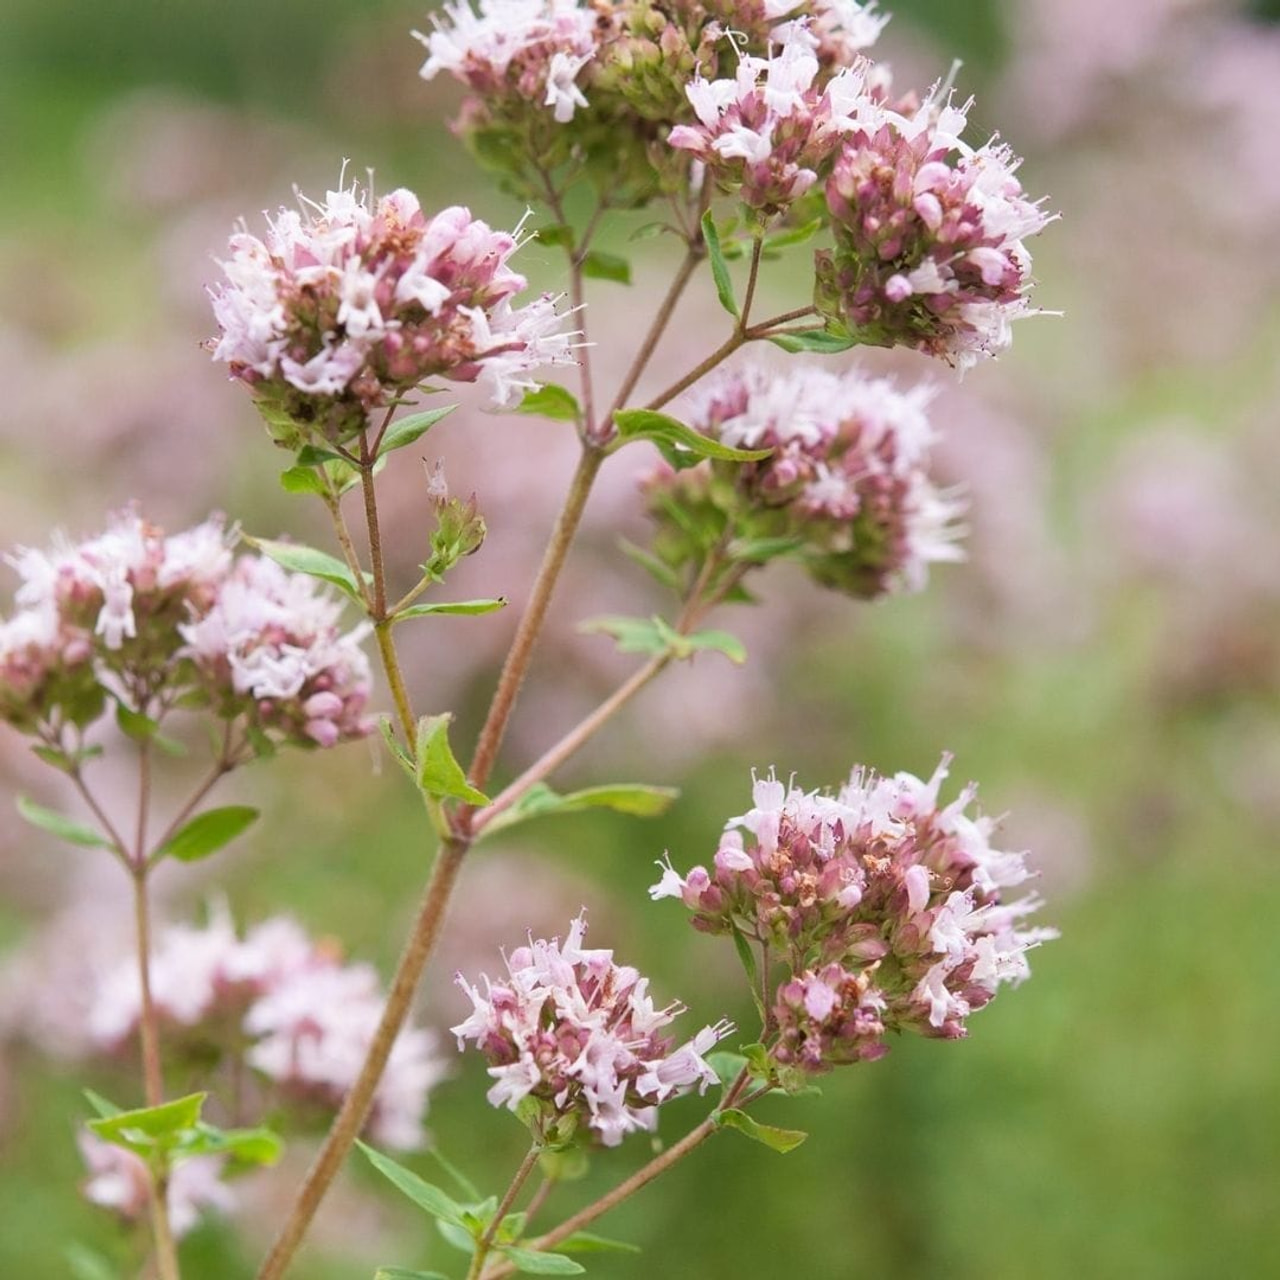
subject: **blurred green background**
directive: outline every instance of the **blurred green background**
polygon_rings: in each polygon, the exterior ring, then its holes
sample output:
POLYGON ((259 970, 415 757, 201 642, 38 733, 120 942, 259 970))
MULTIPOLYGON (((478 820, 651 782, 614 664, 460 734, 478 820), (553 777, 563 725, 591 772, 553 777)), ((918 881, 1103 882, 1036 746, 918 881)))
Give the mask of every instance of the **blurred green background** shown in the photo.
MULTIPOLYGON (((960 56, 979 132, 997 123, 1064 218, 1036 247, 1040 304, 1067 315, 1023 324, 1013 351, 940 402, 955 421, 944 464, 972 492, 972 561, 940 572, 924 596, 856 607, 780 581, 776 613, 751 620, 752 669, 717 673, 697 730, 682 725, 678 701, 651 705, 566 776, 586 783, 628 774, 681 786, 684 799, 658 824, 592 816, 546 822, 513 846, 480 852, 452 928, 470 965, 521 937, 520 895, 538 900, 542 929, 590 904, 594 937, 689 1003, 698 1026, 725 1012, 751 1025, 728 959, 643 892, 664 847, 683 865, 709 857, 724 818, 745 808, 749 768, 776 764, 810 786, 839 782, 854 760, 927 774, 946 747, 994 813, 1010 809, 1007 842, 1030 847, 1062 939, 1033 955, 1034 980, 976 1017, 965 1043, 900 1042, 885 1061, 828 1077, 822 1097, 764 1110, 814 1136, 785 1158, 726 1134, 602 1225, 644 1253, 603 1259, 592 1271, 620 1277, 1260 1277, 1280 1274, 1280 1136, 1276 828, 1280 815, 1280 417, 1277 400, 1280 36, 1275 5, 900 0, 883 47, 906 80, 926 84, 960 56)), ((319 192, 344 156, 438 205, 463 201, 500 226, 520 213, 477 172, 445 126, 459 95, 416 78, 423 9, 394 0, 73 4, 8 0, 0 24, 0 359, 4 545, 43 541, 54 524, 88 530, 133 495, 177 529, 218 505, 251 528, 322 538, 316 516, 274 489, 274 457, 245 400, 196 346, 210 324, 199 289, 234 217, 288 201, 292 181, 319 192)), ((220 869, 220 884, 245 920, 284 909, 389 971, 425 869, 414 800, 355 746, 333 758, 293 758, 241 785, 269 806, 253 848, 220 869)), ((63 1277, 68 1240, 115 1254, 118 1227, 74 1192, 82 1171, 72 1137, 86 1081, 126 1094, 129 1078, 51 1059, 10 1026, 0 1065, 0 1276, 63 1277)), ((333 1226, 297 1272, 308 1280, 371 1275, 375 1263, 454 1266, 446 1246, 359 1168, 333 1226)), ((64 902, 84 860, 8 823, 1 831, 0 960, 28 946, 64 902)), ((483 1104, 484 1073, 464 1060, 433 1096, 430 1126, 443 1151, 496 1190, 524 1151, 520 1127, 483 1104)), ((473 581, 505 590, 523 538, 540 537, 569 468, 527 467, 539 497, 487 506, 484 467, 467 462, 467 432, 513 441, 520 429, 473 414, 448 437, 453 462, 477 488, 498 548, 473 581)), ((423 633, 415 673, 433 710, 461 704, 459 741, 467 741, 511 616, 423 633), (466 648, 478 633, 489 647, 469 665, 430 646, 466 648)), ((643 587, 612 549, 612 518, 636 525, 628 480, 587 533, 584 564, 538 669, 554 691, 573 682, 572 620, 643 587)), ((189 1280, 250 1275, 263 1228, 210 1223, 183 1243, 189 1280)), ((587 1182, 557 1193, 567 1210, 644 1159, 643 1142, 597 1158, 587 1182)), ((550 695, 527 700, 508 771, 554 737, 550 695)), ((623 335, 643 305, 602 284, 602 321, 623 335)), ((444 1028, 464 1010, 445 980, 424 1000, 424 1019, 444 1028)), ((518 499, 526 466, 487 454, 493 486, 518 499)), ((12 741, 0 761, 15 788, 39 785, 12 741)), ((626 242, 616 240, 661 287, 662 251, 626 242)), ((214 886, 174 887, 174 914, 197 913, 214 886)), ((768 283, 781 300, 805 271, 800 256, 768 283)), ((663 1119, 668 1140, 700 1114, 687 1100, 663 1119)), ((534 251, 524 269, 550 285, 552 259, 534 251)))

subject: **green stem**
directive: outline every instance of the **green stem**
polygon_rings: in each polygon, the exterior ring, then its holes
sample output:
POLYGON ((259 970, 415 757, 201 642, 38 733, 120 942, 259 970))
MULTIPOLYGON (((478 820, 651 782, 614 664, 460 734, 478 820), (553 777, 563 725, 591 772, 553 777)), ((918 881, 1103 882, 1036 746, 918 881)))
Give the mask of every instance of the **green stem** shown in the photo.
POLYGON ((520 1191, 536 1164, 543 1148, 540 1143, 535 1142, 529 1149, 513 1177, 491 1220, 477 1243, 466 1280, 478 1280, 503 1220, 511 1209, 520 1191))

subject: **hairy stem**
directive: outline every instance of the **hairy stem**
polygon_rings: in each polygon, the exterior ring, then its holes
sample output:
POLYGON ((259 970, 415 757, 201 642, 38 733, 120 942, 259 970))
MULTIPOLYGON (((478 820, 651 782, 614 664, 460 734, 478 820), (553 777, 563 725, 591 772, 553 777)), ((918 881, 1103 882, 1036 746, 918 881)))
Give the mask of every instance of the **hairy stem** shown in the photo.
POLYGON ((398 719, 408 753, 413 756, 416 749, 415 721, 392 633, 392 621, 384 620, 375 624, 374 630, 385 674, 390 688, 398 719))
MULTIPOLYGON (((486 719, 481 729, 468 777, 473 786, 482 789, 494 765, 513 708, 527 670, 555 588, 604 455, 596 446, 585 444, 564 505, 551 536, 528 601, 503 667, 486 719)), ((464 808, 458 816, 469 823, 470 811, 464 808)))
POLYGON ((266 1260, 258 1273, 259 1280, 276 1280, 285 1273, 324 1196, 369 1115, 376 1090, 397 1037, 408 1014, 419 979, 436 942, 449 900, 469 842, 451 837, 441 843, 420 905, 415 924, 398 962, 384 1010, 359 1075, 345 1099, 311 1167, 266 1260))
POLYGON ((619 388, 609 414, 610 418, 623 407, 649 363, 686 287, 706 253, 699 231, 697 239, 690 242, 687 252, 632 363, 619 388))
POLYGON ((467 1280, 478 1280, 503 1220, 512 1207, 521 1189, 535 1166, 542 1151, 542 1145, 535 1142, 529 1149, 515 1173, 493 1216, 477 1244, 468 1273, 467 1280))

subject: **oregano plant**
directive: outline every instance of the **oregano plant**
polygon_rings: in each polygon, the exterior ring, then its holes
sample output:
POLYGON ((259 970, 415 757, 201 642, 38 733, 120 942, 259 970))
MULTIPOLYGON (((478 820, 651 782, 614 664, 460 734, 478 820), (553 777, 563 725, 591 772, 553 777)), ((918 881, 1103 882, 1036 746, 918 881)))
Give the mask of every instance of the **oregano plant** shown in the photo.
POLYGON ((1005 351, 1032 302, 1029 242, 1052 218, 1020 188, 1017 157, 998 140, 967 141, 969 104, 946 83, 920 93, 898 85, 872 51, 888 16, 855 0, 587 4, 576 0, 454 0, 431 18, 423 76, 452 75, 466 88, 456 131, 477 161, 531 210, 512 232, 397 186, 381 196, 352 180, 234 231, 213 284, 211 355, 250 396, 275 447, 282 488, 327 517, 328 546, 262 536, 216 518, 167 534, 135 507, 106 517, 105 531, 15 551, 16 605, 0 627, 0 715, 78 798, 73 813, 18 796, 19 813, 48 836, 114 859, 133 887, 133 960, 102 978, 88 1030, 102 1053, 137 1053, 135 1097, 85 1096, 82 1135, 87 1195, 136 1225, 138 1273, 179 1280, 182 1236, 205 1211, 229 1205, 237 1172, 277 1160, 284 1140, 323 1119, 326 1131, 261 1263, 260 1280, 288 1275, 341 1167, 362 1158, 434 1222, 451 1253, 382 1267, 381 1278, 579 1274, 632 1247, 595 1233, 596 1220, 725 1129, 784 1155, 807 1134, 758 1118, 762 1098, 800 1099, 824 1073, 884 1057, 897 1034, 956 1040, 1000 989, 1029 975, 1027 952, 1054 933, 1033 924, 1025 856, 1000 849, 970 785, 945 795, 949 756, 928 779, 840 764, 829 789, 804 790, 762 742, 754 784, 693 867, 682 850, 661 860, 651 899, 676 899, 709 948, 730 947, 755 1010, 751 1026, 695 1017, 607 947, 588 946, 585 909, 555 938, 514 938, 490 974, 458 975, 469 1011, 450 1033, 487 1064, 494 1125, 521 1124, 528 1150, 503 1187, 476 1187, 464 1152, 438 1153, 445 1185, 429 1182, 388 1154, 420 1146, 425 1095, 448 1074, 431 1034, 410 1015, 464 865, 476 846, 520 823, 601 808, 658 820, 676 797, 672 788, 605 777, 566 792, 555 774, 674 663, 749 660, 731 625, 731 606, 757 605, 764 565, 789 565, 856 606, 925 588, 932 567, 961 558, 963 499, 931 478, 935 381, 911 386, 847 362, 857 346, 906 347, 958 372, 1005 351), (222 778, 285 753, 339 750, 370 737, 421 799, 421 844, 432 852, 418 907, 389 985, 285 917, 239 923, 219 904, 204 924, 154 921, 152 877, 158 865, 193 864, 254 836, 255 807, 216 803, 222 778), (480 383, 496 409, 548 419, 579 441, 579 456, 475 740, 462 739, 440 689, 414 689, 401 654, 507 605, 503 595, 458 599, 449 578, 465 558, 484 555, 488 521, 520 518, 453 493, 439 465, 422 473, 417 570, 403 577, 388 552, 383 477, 418 462, 456 384, 480 383), (650 538, 619 548, 661 586, 666 607, 578 620, 636 661, 628 678, 531 762, 507 757, 506 734, 598 473, 622 450, 649 450, 654 464, 638 495, 650 538), (590 282, 629 285, 633 263, 596 244, 602 229, 639 209, 684 252, 653 316, 638 325, 616 386, 594 374, 590 282), (657 1132, 664 1103, 702 1095, 703 1115, 604 1195, 571 1208, 572 1181, 592 1151, 657 1132), (655 356, 686 292, 718 298, 723 328, 681 363, 655 356), (194 741, 206 743, 203 775, 176 809, 159 805, 155 782, 194 741), (531 241, 563 254, 564 294, 530 296, 519 258, 531 241), (762 306, 762 279, 779 258, 791 297, 781 311, 762 306), (641 401, 636 387, 658 373, 663 389, 641 401), (193 1063, 208 1088, 184 1090, 193 1063))

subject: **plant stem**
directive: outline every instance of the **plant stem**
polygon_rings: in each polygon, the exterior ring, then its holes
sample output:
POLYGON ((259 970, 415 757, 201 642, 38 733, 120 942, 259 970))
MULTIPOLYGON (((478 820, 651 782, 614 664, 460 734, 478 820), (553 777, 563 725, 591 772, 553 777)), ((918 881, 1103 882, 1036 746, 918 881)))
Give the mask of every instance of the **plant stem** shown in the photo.
POLYGON ((539 1211, 543 1206, 556 1186, 556 1180, 549 1177, 544 1177, 531 1198, 526 1211, 526 1225, 531 1224, 539 1211))
POLYGON ((757 231, 753 238, 749 274, 743 302, 739 324, 740 329, 746 330, 756 290, 763 247, 762 231, 757 231))
POLYGON ((705 251, 699 229, 698 238, 690 242, 687 252, 631 365, 618 390, 609 413, 610 418, 623 407, 653 355, 660 340, 690 279, 705 256, 705 251))
MULTIPOLYGON (((610 1211, 691 1153, 718 1130, 717 1113, 736 1104, 749 1079, 749 1072, 745 1067, 735 1079, 712 1113, 679 1141, 596 1201, 566 1219, 550 1231, 522 1246, 537 1251, 548 1250, 610 1211)), ((511 1264, 505 1262, 483 1275, 483 1280, 503 1280, 518 1270, 511 1264)))
POLYGON ((370 449, 367 430, 360 435, 360 471, 373 578, 373 598, 370 613, 376 624, 386 618, 386 580, 383 559, 373 471, 374 457, 370 449))
POLYGON ((513 805, 534 785, 549 775, 573 754, 670 663, 672 656, 668 653, 656 656, 643 665, 591 713, 565 735, 487 805, 474 816, 471 825, 472 834, 477 834, 499 814, 513 805))
POLYGON ((441 843, 421 902, 413 930, 400 957, 382 1015, 359 1075, 346 1097, 258 1275, 259 1280, 276 1280, 285 1273, 323 1198, 365 1122, 373 1103, 374 1095, 393 1046, 408 1013, 419 980, 439 934, 445 910, 469 842, 452 836, 441 843))
POLYGON ((210 771, 164 829, 148 856, 148 865, 154 865, 157 860, 157 855, 200 803, 212 790, 220 779, 235 768, 240 747, 233 751, 230 744, 231 726, 229 721, 225 727, 222 751, 210 771))
MULTIPOLYGON (((480 732, 468 777, 473 786, 482 789, 493 767, 516 699, 527 670, 559 576, 604 456, 599 448, 589 443, 585 444, 564 505, 551 536, 528 601, 503 667, 488 714, 480 732)), ((462 821, 469 822, 471 810, 465 808, 458 813, 462 821)))
POLYGON ((536 1141, 529 1149, 513 1177, 493 1216, 477 1244, 468 1273, 467 1280, 476 1280, 481 1275, 483 1267, 503 1220, 512 1207, 521 1189, 535 1166, 543 1148, 536 1141))
POLYGON ((321 497, 330 514, 335 534, 346 563, 352 574, 366 611, 371 611, 372 607, 364 577, 363 570, 346 522, 341 510, 340 499, 335 487, 327 475, 322 470, 328 490, 321 497))
POLYGON ((407 750, 411 757, 415 754, 416 744, 415 721, 392 633, 393 623, 388 619, 375 624, 374 629, 381 658, 390 689, 407 750))

